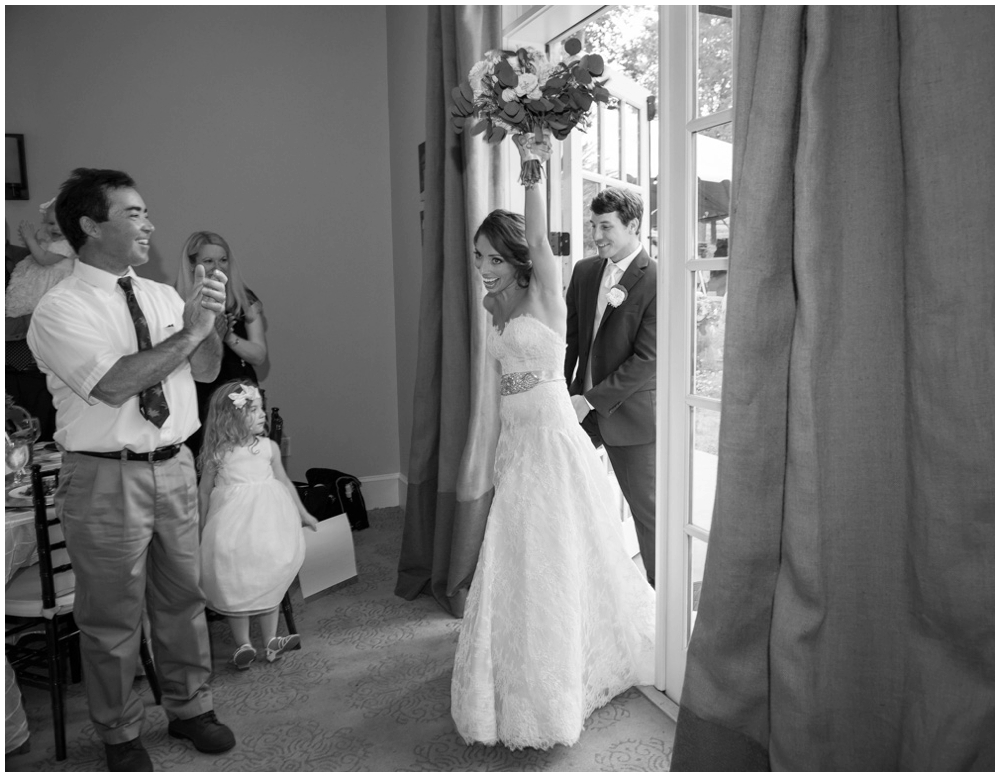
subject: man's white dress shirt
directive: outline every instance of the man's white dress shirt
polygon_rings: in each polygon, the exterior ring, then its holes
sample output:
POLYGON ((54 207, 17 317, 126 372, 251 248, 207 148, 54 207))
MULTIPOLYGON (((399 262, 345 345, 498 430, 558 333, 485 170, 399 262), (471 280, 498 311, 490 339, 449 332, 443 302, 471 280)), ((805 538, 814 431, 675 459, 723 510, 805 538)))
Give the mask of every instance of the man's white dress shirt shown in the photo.
MULTIPOLYGON (((72 274, 45 294, 34 311, 26 340, 47 380, 57 414, 54 441, 68 451, 113 452, 126 448, 138 452, 149 452, 161 447, 184 442, 199 426, 195 386, 187 359, 161 382, 171 413, 161 429, 146 420, 140 413, 138 395, 128 398, 121 407, 112 407, 91 396, 92 389, 119 359, 138 352, 135 328, 123 292, 117 283, 119 276, 78 261, 72 274)), ((173 287, 137 276, 129 269, 136 298, 148 323, 153 346, 182 330, 184 302, 173 287)))

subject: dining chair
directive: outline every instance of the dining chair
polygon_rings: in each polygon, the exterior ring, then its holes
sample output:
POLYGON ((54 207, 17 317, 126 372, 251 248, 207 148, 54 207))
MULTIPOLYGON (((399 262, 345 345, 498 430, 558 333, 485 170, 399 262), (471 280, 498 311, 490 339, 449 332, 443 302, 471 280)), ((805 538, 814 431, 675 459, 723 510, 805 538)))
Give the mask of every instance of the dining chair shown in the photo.
MULTIPOLYGON (((283 431, 283 419, 279 412, 279 407, 272 408, 269 426, 269 437, 277 443, 281 449, 283 431)), ((298 633, 295 625, 293 609, 289 592, 286 592, 282 599, 280 607, 284 618, 286 622, 286 626, 289 634, 293 634, 298 633)), ((293 650, 300 650, 302 647, 300 638, 300 643, 293 648, 293 650)))
MULTIPOLYGON (((5 617, 16 622, 5 630, 7 658, 14 670, 19 684, 50 690, 57 761, 66 760, 65 713, 64 699, 68 664, 70 681, 79 682, 81 678, 79 631, 73 618, 75 598, 75 579, 59 519, 49 515, 43 481, 51 477, 58 483, 59 469, 44 470, 37 464, 31 467, 32 500, 38 557, 37 575, 34 567, 23 568, 10 580, 5 593, 5 617), (43 629, 44 641, 33 637, 40 625, 43 629)), ((140 643, 140 657, 156 703, 160 704, 161 692, 144 631, 140 643)))

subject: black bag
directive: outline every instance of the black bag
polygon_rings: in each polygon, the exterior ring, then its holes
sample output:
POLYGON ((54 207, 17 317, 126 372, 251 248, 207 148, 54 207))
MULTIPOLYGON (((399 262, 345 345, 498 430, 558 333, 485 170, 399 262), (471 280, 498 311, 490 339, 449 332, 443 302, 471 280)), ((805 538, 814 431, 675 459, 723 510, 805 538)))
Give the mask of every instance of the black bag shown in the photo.
POLYGON ((360 482, 356 477, 336 470, 321 468, 312 468, 306 471, 308 490, 304 503, 308 511, 318 519, 326 518, 343 513, 347 515, 352 531, 359 531, 370 527, 360 482))

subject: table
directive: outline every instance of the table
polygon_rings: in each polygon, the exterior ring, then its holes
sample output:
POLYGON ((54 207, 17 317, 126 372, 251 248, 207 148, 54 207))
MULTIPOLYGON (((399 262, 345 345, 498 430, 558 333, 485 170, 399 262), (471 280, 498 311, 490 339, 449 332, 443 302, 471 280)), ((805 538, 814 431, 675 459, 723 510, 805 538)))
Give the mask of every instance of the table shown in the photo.
MULTIPOLYGON (((19 569, 37 563, 37 545, 34 524, 34 512, 31 506, 7 508, 5 503, 5 584, 10 581, 12 574, 19 569)), ((29 734, 27 723, 13 669, 5 659, 5 753, 15 749, 28 739, 29 734)), ((33 455, 33 463, 37 463, 46 469, 56 468, 62 460, 61 452, 36 444, 33 455)))

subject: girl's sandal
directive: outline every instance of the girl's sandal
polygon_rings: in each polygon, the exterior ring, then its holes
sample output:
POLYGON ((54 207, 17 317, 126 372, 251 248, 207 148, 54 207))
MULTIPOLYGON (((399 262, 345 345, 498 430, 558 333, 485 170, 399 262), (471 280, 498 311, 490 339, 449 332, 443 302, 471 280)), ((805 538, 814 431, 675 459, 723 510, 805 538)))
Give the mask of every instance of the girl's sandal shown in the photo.
POLYGON ((300 638, 298 634, 291 634, 291 635, 272 638, 266 645, 265 654, 267 662, 273 662, 279 659, 284 652, 295 649, 300 643, 300 638))
POLYGON ((237 649, 232 658, 232 663, 240 670, 247 670, 256 658, 257 652, 250 644, 244 644, 237 649))

